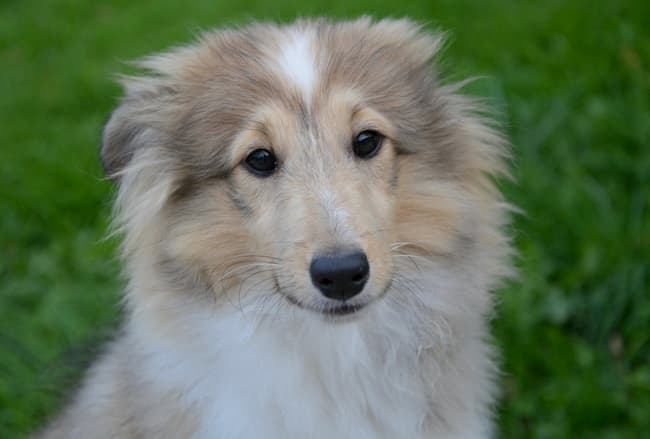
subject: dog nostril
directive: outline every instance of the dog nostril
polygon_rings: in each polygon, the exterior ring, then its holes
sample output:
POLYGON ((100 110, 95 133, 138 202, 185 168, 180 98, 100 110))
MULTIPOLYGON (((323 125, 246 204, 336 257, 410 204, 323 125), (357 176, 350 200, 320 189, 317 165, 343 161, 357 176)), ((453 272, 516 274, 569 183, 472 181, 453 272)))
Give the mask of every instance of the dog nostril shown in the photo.
POLYGON ((369 276, 369 264, 366 255, 360 251, 349 253, 339 253, 316 256, 312 261, 310 268, 310 272, 313 284, 319 289, 324 296, 338 300, 346 300, 358 294, 362 291, 369 276))

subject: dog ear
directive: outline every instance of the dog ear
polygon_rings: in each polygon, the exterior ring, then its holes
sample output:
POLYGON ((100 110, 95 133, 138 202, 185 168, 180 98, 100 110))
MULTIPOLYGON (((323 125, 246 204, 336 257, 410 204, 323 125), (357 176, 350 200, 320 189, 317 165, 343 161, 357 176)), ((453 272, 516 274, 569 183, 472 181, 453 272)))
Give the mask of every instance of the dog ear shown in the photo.
POLYGON ((175 94, 173 88, 163 82, 158 78, 148 78, 129 78, 122 80, 126 90, 126 96, 111 115, 104 128, 100 150, 100 157, 105 175, 114 181, 119 181, 120 174, 131 161, 135 153, 140 149, 161 145, 165 140, 165 128, 173 98, 175 94))
POLYGON ((120 172, 129 162, 133 155, 135 143, 134 141, 138 136, 142 129, 133 120, 129 120, 127 116, 128 110, 123 105, 114 110, 104 128, 100 150, 100 156, 103 169, 106 176, 114 180, 116 180, 120 172))

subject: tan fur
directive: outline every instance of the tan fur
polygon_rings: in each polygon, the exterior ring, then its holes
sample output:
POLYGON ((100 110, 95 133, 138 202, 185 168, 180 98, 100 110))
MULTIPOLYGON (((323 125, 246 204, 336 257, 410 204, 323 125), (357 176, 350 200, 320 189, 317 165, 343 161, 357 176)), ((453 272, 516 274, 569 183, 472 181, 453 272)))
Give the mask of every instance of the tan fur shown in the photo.
MULTIPOLYGON (((199 421, 183 395, 157 388, 156 381, 166 379, 137 372, 149 349, 141 336, 150 335, 180 347, 192 343, 186 316, 202 311, 255 307, 262 317, 277 312, 306 313, 337 326, 336 318, 318 314, 324 302, 311 283, 308 266, 314 255, 336 248, 362 248, 371 264, 371 278, 358 299, 369 309, 385 301, 397 311, 412 288, 408 274, 429 264, 452 276, 472 276, 466 289, 444 302, 447 292, 437 290, 442 306, 431 318, 441 333, 452 332, 444 346, 471 345, 486 337, 484 319, 491 307, 490 291, 509 273, 509 241, 503 232, 508 210, 491 178, 506 174, 504 140, 477 115, 481 108, 452 87, 441 85, 430 64, 442 41, 407 20, 373 21, 363 18, 352 22, 300 21, 288 26, 254 24, 235 30, 217 31, 204 35, 198 43, 149 58, 140 63, 148 76, 124 79, 126 95, 105 129, 102 157, 107 171, 119 186, 115 212, 117 232, 124 234, 123 252, 129 284, 126 296, 128 313, 124 332, 91 371, 73 405, 43 433, 42 438, 175 438, 195 435, 199 421), (305 31, 314 54, 315 87, 309 97, 275 63, 287 41, 305 31), (281 170, 261 180, 240 165, 251 151, 261 147, 274 149, 281 170), (350 139, 367 128, 381 132, 386 138, 378 156, 366 161, 353 157, 350 139), (467 309, 475 324, 457 317, 467 309)), ((457 372, 487 378, 475 398, 480 416, 489 417, 492 365, 489 359, 468 369, 456 365, 457 372)), ((445 408, 433 397, 425 431, 443 431, 445 408)), ((447 361, 440 360, 436 365, 439 375, 445 373, 447 361)), ((437 383, 443 393, 447 387, 444 380, 437 383)), ((476 350, 490 351, 480 342, 476 350)))

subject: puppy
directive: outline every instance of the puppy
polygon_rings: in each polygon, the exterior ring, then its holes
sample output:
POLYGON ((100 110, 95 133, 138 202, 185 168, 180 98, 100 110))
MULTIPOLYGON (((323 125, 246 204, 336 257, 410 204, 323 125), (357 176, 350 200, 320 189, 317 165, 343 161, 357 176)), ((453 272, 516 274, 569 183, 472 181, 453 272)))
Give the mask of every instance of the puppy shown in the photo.
POLYGON ((116 183, 115 224, 124 237, 123 256, 129 283, 125 295, 127 314, 123 330, 92 368, 72 404, 39 436, 48 439, 169 438, 315 438, 432 438, 491 438, 496 368, 487 325, 492 306, 491 292, 510 271, 508 237, 503 231, 509 211, 492 180, 506 172, 506 142, 478 116, 475 102, 458 94, 458 86, 442 85, 431 63, 443 40, 407 20, 353 21, 301 20, 289 25, 257 24, 206 33, 197 43, 144 59, 139 65, 147 74, 124 79, 125 96, 105 127, 101 155, 106 174, 116 183))

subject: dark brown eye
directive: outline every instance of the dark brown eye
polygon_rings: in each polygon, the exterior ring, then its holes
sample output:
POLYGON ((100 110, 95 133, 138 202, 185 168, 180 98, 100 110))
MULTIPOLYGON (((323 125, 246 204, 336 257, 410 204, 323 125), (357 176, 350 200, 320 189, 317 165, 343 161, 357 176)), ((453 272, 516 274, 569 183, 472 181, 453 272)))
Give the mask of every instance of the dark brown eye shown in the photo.
POLYGON ((255 150, 248 155, 244 161, 245 164, 249 171, 255 175, 261 177, 266 177, 271 175, 277 169, 278 163, 277 159, 273 152, 266 149, 259 148, 255 150))
POLYGON ((368 159, 374 157, 379 151, 383 142, 384 137, 378 132, 371 130, 366 130, 359 133, 353 140, 353 151, 356 156, 363 159, 368 159))

